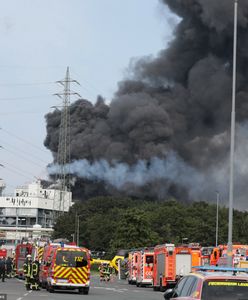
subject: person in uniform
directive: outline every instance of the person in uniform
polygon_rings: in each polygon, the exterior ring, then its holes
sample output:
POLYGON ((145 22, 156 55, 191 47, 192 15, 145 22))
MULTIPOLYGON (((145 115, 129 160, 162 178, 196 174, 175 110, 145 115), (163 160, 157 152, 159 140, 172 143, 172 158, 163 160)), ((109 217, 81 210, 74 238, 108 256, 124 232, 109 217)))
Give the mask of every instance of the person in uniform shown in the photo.
POLYGON ((31 285, 31 289, 34 290, 40 290, 39 285, 40 284, 39 279, 39 275, 40 265, 38 257, 37 256, 32 264, 32 272, 31 285))
POLYGON ((10 278, 11 278, 12 270, 13 266, 11 257, 8 257, 6 261, 6 272, 7 270, 6 274, 7 272, 7 277, 10 278))
POLYGON ((27 290, 30 290, 33 276, 32 267, 32 258, 30 254, 29 253, 26 257, 26 261, 23 266, 23 269, 25 277, 25 285, 27 290))

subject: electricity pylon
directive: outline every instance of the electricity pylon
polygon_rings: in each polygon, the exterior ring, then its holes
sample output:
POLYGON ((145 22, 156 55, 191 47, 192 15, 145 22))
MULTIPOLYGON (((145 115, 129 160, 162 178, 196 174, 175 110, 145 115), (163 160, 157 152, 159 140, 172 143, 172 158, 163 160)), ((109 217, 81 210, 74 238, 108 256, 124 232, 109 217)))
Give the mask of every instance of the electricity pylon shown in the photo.
POLYGON ((78 93, 71 91, 70 88, 71 83, 76 83, 80 85, 77 81, 70 78, 69 67, 67 67, 66 75, 64 80, 57 81, 56 83, 61 84, 64 88, 63 92, 54 94, 59 97, 63 100, 61 112, 61 120, 59 134, 59 141, 57 157, 56 161, 59 166, 59 171, 56 178, 59 184, 59 188, 61 192, 59 206, 59 210, 64 212, 65 206, 65 192, 70 190, 70 174, 69 165, 71 161, 70 141, 70 95, 77 95, 81 97, 78 93))

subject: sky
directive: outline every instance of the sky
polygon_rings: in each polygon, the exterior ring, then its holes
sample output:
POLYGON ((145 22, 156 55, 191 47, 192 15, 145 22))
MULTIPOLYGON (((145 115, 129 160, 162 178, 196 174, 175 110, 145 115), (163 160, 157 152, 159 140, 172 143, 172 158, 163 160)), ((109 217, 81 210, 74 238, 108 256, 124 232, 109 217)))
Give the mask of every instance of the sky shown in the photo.
MULTIPOLYGON (((46 134, 45 114, 53 110, 52 106, 60 106, 62 100, 53 95, 62 91, 60 86, 55 82, 64 78, 67 66, 69 66, 71 77, 79 82, 80 86, 76 85, 71 88, 85 99, 95 102, 97 95, 101 95, 110 103, 119 81, 128 76, 129 66, 133 59, 148 55, 156 56, 160 49, 165 48, 173 36, 173 29, 175 25, 175 17, 157 0, 10 0, 0 2, 0 36, 1 40, 0 57, 0 176, 6 183, 5 195, 12 193, 16 187, 27 184, 38 178, 47 179, 46 165, 52 161, 51 153, 43 145, 46 134)), ((72 103, 78 98, 71 98, 72 103)))

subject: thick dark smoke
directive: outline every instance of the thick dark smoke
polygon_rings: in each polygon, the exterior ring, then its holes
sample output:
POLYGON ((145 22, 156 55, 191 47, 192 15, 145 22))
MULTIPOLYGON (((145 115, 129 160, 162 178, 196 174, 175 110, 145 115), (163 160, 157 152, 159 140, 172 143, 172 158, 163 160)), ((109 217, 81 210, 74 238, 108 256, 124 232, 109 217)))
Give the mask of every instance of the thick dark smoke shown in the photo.
MULTIPOLYGON (((110 105, 106 105, 100 96, 95 105, 85 100, 80 100, 71 105, 71 152, 74 165, 84 163, 80 168, 89 168, 82 173, 74 171, 77 176, 82 177, 87 186, 91 184, 96 187, 101 186, 103 194, 125 194, 138 197, 166 199, 171 196, 179 197, 183 200, 190 199, 210 200, 215 198, 215 191, 220 190, 224 202, 228 198, 230 128, 232 73, 234 0, 162 0, 163 4, 168 6, 180 19, 174 33, 174 37, 167 48, 160 51, 156 58, 144 57, 135 63, 129 80, 122 81, 110 105), (146 163, 139 176, 146 179, 142 185, 118 174, 125 184, 120 187, 107 180, 112 172, 117 172, 120 164, 130 167, 126 174, 138 167, 141 161, 146 163), (154 159, 160 159, 167 167, 172 157, 176 158, 173 166, 163 170, 168 175, 144 177, 145 173, 152 174, 154 159), (99 169, 93 170, 101 161, 104 165, 105 175, 99 177, 99 169), (175 174, 174 178, 168 172, 175 174)), ((247 180, 248 170, 246 166, 248 150, 247 128, 248 110, 248 1, 239 1, 238 28, 237 91, 236 117, 238 122, 237 131, 236 190, 236 207, 246 208, 247 180)), ((47 137, 44 144, 53 152, 55 160, 58 147, 58 136, 60 120, 60 112, 56 111, 47 115, 47 137)), ((78 178, 76 186, 83 186, 78 178)), ((83 188, 82 196, 88 196, 83 188)), ((95 192, 99 194, 99 187, 95 192)))

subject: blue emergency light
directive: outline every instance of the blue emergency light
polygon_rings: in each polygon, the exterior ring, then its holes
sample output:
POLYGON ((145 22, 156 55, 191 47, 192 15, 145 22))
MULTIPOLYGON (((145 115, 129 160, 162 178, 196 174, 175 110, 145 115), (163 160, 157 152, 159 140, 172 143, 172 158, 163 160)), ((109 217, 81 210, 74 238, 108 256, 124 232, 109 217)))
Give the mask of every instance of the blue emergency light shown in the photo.
POLYGON ((220 266, 222 267, 214 266, 192 266, 192 269, 197 269, 203 271, 214 271, 231 272, 243 272, 248 273, 248 268, 240 268, 230 267, 226 267, 220 266))

